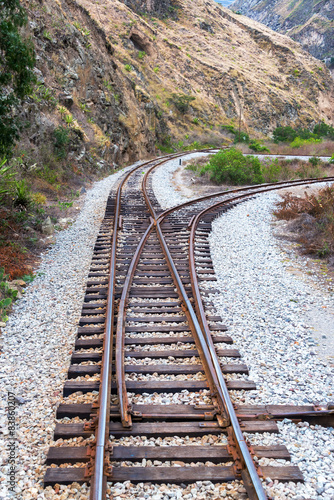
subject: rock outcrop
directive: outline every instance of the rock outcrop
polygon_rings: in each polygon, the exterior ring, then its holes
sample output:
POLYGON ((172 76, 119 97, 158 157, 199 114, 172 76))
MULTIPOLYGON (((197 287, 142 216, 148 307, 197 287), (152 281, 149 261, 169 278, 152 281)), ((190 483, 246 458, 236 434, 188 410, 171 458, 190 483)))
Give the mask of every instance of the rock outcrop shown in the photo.
POLYGON ((23 107, 22 116, 31 126, 24 133, 20 146, 23 150, 35 152, 37 162, 49 161, 56 149, 57 158, 66 153, 66 164, 77 170, 86 165, 96 168, 145 157, 156 152, 156 144, 167 144, 171 141, 190 141, 211 142, 221 138, 221 124, 238 125, 240 118, 244 129, 257 136, 268 135, 278 125, 311 126, 320 120, 332 123, 334 110, 333 83, 325 66, 302 50, 294 41, 255 22, 221 7, 212 0, 178 0, 176 4, 165 0, 98 0, 41 0, 25 3, 29 16, 29 31, 36 46, 37 58, 36 74, 41 86, 23 107), (59 132, 68 127, 70 140, 69 146, 59 132), (185 100, 192 98, 180 112, 176 97, 185 100), (60 127, 58 135, 53 132, 60 127))
POLYGON ((291 1, 285 0, 236 0, 231 4, 230 8, 264 24, 274 30, 289 36, 301 44, 303 48, 315 57, 326 62, 329 68, 334 71, 334 0, 321 0, 317 2, 310 0, 291 1))

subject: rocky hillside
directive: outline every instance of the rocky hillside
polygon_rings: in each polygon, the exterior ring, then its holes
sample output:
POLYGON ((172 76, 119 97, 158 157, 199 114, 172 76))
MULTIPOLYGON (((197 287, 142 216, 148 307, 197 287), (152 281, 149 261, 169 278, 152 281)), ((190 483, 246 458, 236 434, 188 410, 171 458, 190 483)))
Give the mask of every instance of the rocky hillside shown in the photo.
POLYGON ((287 35, 291 37, 302 45, 302 47, 315 57, 325 61, 328 66, 334 71, 334 0, 293 0, 292 2, 289 0, 236 0, 231 4, 231 9, 238 11, 251 18, 264 24, 274 30, 287 35))
POLYGON ((259 136, 268 134, 279 125, 309 126, 323 119, 333 124, 334 102, 333 83, 325 66, 301 50, 295 42, 253 21, 222 8, 212 0, 98 0, 36 0, 22 2, 28 10, 29 22, 27 30, 33 38, 37 54, 37 74, 39 86, 23 108, 22 118, 28 126, 15 153, 27 162, 43 166, 52 174, 53 163, 63 158, 64 167, 76 172, 84 166, 95 168, 145 157, 156 152, 156 145, 167 144, 171 141, 200 142, 221 141, 221 124, 241 125, 248 132, 259 136))

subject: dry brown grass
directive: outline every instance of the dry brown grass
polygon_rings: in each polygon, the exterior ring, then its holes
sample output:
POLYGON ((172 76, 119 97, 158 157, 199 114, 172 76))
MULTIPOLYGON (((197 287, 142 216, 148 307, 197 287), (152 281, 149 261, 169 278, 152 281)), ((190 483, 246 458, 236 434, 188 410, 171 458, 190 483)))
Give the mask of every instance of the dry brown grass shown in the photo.
POLYGON ((265 142, 264 145, 270 150, 271 154, 288 155, 313 156, 332 156, 334 153, 334 141, 324 140, 323 142, 319 143, 306 144, 298 148, 292 148, 289 144, 283 143, 276 144, 272 142, 265 142))
POLYGON ((298 233, 298 239, 303 246, 305 252, 328 258, 331 265, 334 265, 334 184, 333 184, 322 189, 316 194, 307 195, 306 191, 303 198, 295 196, 290 193, 283 195, 282 200, 277 205, 277 209, 274 213, 278 218, 289 221, 292 221, 289 226, 289 231, 298 233))

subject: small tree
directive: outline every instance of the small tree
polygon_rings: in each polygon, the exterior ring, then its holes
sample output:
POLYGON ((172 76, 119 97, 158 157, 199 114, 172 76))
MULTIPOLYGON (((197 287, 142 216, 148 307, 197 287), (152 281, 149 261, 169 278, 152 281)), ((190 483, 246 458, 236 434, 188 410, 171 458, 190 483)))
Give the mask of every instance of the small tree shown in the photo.
POLYGON ((10 154, 13 146, 19 135, 20 126, 16 110, 15 109, 32 90, 32 86, 35 81, 35 77, 33 71, 35 60, 34 49, 31 41, 23 39, 20 34, 20 30, 27 22, 27 17, 25 9, 20 4, 20 0, 0 0, 0 157, 10 154))

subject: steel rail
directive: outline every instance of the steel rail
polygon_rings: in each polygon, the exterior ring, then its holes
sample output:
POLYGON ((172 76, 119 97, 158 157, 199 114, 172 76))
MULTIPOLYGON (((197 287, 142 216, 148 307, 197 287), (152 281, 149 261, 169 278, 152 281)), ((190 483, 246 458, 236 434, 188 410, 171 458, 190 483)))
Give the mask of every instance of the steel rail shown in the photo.
MULTIPOLYGON (((249 498, 260 499, 265 499, 267 498, 265 493, 254 463, 242 433, 234 407, 229 395, 225 381, 221 371, 219 360, 214 347, 209 326, 206 317, 203 303, 200 292, 195 264, 195 233, 201 218, 206 214, 220 207, 228 204, 232 202, 239 201, 255 194, 254 192, 233 197, 227 200, 221 201, 203 210, 195 216, 191 223, 191 227, 189 243, 189 264, 191 279, 191 285, 195 299, 195 306, 202 326, 205 334, 215 368, 222 385, 226 405, 230 419, 234 441, 236 444, 244 466, 243 477, 249 498)), ((285 186, 277 186, 259 190, 256 194, 285 188, 285 186)), ((312 183, 323 182, 323 179, 319 180, 313 180, 301 181, 296 185, 300 185, 312 183)))
POLYGON ((218 417, 220 425, 226 427, 230 424, 227 408, 225 404, 225 399, 220 380, 217 376, 218 373, 213 364, 208 345, 204 336, 193 307, 189 299, 181 278, 170 253, 169 249, 162 232, 160 224, 164 219, 157 218, 152 204, 147 191, 147 184, 148 176, 154 168, 150 168, 145 175, 142 182, 142 189, 146 201, 148 205, 153 218, 156 222, 156 228, 160 243, 164 252, 168 266, 176 284, 179 294, 182 298, 184 306, 184 311, 191 326, 198 352, 202 362, 209 385, 211 394, 218 398, 218 405, 221 413, 218 417))
MULTIPOLYGON (((137 170, 157 160, 153 159, 140 164, 136 166, 128 172, 120 183, 117 190, 114 218, 110 261, 109 284, 106 313, 105 331, 103 345, 103 351, 98 409, 98 420, 96 434, 95 463, 92 472, 90 484, 90 500, 102 500, 105 498, 107 478, 106 459, 106 455, 108 449, 109 433, 111 382, 112 369, 113 331, 115 304, 116 255, 118 230, 121 205, 121 198, 123 186, 130 176, 137 170)), ((165 161, 176 156, 177 155, 168 155, 165 161)))
MULTIPOLYGON (((296 185, 300 185, 319 182, 334 182, 334 176, 329 177, 320 177, 318 178, 300 179, 283 181, 272 183, 259 184, 235 189, 228 191, 221 191, 213 194, 201 196, 167 209, 159 215, 158 220, 176 211, 191 205, 204 201, 219 197, 224 195, 227 196, 238 192, 260 190, 259 191, 259 194, 266 191, 265 187, 280 186, 272 189, 276 189, 292 187, 296 185), (264 189, 259 190, 259 187, 264 189)), ((150 173, 155 167, 154 165, 150 170, 150 173)))
POLYGON ((154 224, 152 222, 146 230, 139 243, 130 264, 123 287, 122 293, 119 305, 119 310, 117 319, 116 336, 116 349, 115 353, 116 373, 116 379, 119 402, 119 406, 121 415, 122 426, 128 428, 132 426, 132 421, 130 407, 127 394, 125 378, 124 355, 124 351, 126 311, 125 310, 127 303, 129 291, 136 268, 144 246, 152 230, 154 224))
POLYGON ((95 464, 90 486, 90 500, 101 500, 105 497, 107 477, 105 466, 105 456, 109 439, 109 431, 108 426, 110 417, 111 373, 113 342, 113 333, 115 294, 116 264, 116 256, 119 216, 120 216, 122 188, 129 177, 136 170, 143 165, 139 165, 130 170, 118 186, 116 198, 114 217, 110 262, 109 281, 109 285, 107 301, 105 329, 103 347, 102 370, 99 396, 98 419, 96 438, 95 464))

